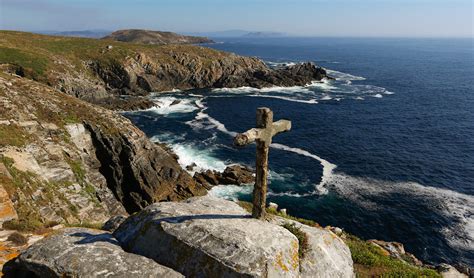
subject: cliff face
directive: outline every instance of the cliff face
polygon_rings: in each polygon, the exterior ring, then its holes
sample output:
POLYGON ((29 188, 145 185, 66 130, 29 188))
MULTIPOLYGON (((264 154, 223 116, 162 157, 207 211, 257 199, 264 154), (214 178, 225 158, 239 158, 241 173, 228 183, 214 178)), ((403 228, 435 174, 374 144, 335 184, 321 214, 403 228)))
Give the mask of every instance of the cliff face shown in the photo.
POLYGON ((141 131, 135 128, 127 134, 114 135, 112 136, 96 125, 87 123, 86 128, 91 134, 96 154, 101 164, 100 171, 105 177, 110 188, 115 194, 118 199, 130 213, 138 211, 155 202, 164 201, 174 201, 200 195, 204 195, 207 191, 201 186, 196 184, 189 174, 181 169, 178 163, 166 151, 149 141, 141 131))
POLYGON ((151 107, 153 103, 144 96, 153 91, 157 92, 175 89, 185 89, 248 86, 252 87, 289 86, 304 85, 327 77, 325 70, 309 63, 278 69, 272 69, 256 58, 246 57, 202 47, 190 45, 146 45, 100 40, 77 38, 53 37, 26 33, 2 31, 0 41, 0 69, 39 81, 78 98, 110 108, 127 110, 151 107), (127 95, 126 101, 122 95, 127 95))
POLYGON ((175 89, 218 88, 227 87, 231 88, 247 86, 258 88, 276 86, 302 86, 316 80, 320 80, 327 77, 325 70, 309 63, 292 66, 275 70, 269 68, 260 60, 256 58, 238 56, 230 54, 214 59, 201 53, 187 53, 185 49, 168 49, 167 53, 171 59, 167 62, 151 57, 144 53, 140 53, 133 57, 129 57, 124 63, 112 66, 96 63, 91 67, 106 84, 109 89, 126 91, 130 94, 143 94, 154 91, 163 91, 175 89))
POLYGON ((148 30, 132 29, 126 30, 118 30, 103 38, 107 40, 112 40, 126 42, 138 43, 147 44, 190 44, 209 43, 213 43, 213 41, 206 37, 186 36, 171 32, 153 31, 148 30))
POLYGON ((94 106, 54 90, 37 82, 0 73, 0 197, 2 201, 0 208, 0 221, 7 228, 31 230, 50 225, 50 223, 92 223, 103 222, 112 216, 136 211, 155 201, 183 199, 190 196, 205 194, 205 190, 197 185, 187 173, 181 169, 175 160, 162 149, 148 140, 145 134, 132 125, 129 120, 109 110, 94 106))

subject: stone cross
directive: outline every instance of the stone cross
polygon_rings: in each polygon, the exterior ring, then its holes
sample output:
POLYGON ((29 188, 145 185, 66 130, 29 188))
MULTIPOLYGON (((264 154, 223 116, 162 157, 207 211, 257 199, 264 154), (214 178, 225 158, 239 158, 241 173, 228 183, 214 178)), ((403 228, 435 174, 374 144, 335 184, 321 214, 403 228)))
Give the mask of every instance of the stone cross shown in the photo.
POLYGON ((267 186, 268 160, 269 147, 272 141, 272 137, 276 134, 291 130, 291 122, 287 120, 280 120, 276 122, 273 122, 273 112, 268 108, 257 108, 256 127, 249 130, 244 133, 237 134, 234 139, 234 145, 239 146, 243 146, 256 141, 256 179, 253 194, 253 204, 252 217, 259 219, 264 219, 265 214, 267 186))

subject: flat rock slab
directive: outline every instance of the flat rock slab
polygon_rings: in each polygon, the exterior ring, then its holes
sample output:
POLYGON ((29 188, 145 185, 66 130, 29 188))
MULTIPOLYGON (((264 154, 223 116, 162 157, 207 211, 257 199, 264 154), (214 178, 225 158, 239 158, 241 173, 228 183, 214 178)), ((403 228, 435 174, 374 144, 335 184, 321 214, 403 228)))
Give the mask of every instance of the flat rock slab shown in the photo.
POLYGON ((151 258, 160 264, 165 265, 178 271, 189 277, 299 277, 298 241, 296 237, 281 226, 250 218, 249 214, 234 202, 208 196, 193 198, 180 202, 157 203, 130 217, 116 230, 114 234, 125 250, 151 258))
POLYGON ((83 228, 68 228, 45 238, 32 245, 19 256, 16 263, 16 271, 20 273, 28 271, 39 277, 135 277, 183 277, 182 275, 173 270, 163 266, 145 257, 125 252, 119 245, 117 241, 110 233, 102 231, 83 228))

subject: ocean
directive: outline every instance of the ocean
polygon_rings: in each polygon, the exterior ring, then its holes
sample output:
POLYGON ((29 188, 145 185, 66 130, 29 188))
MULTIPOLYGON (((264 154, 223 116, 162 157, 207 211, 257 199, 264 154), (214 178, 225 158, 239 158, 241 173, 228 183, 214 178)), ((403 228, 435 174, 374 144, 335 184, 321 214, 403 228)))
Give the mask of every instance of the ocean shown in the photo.
MULTIPOLYGON (((152 94, 157 107, 142 111, 124 113, 153 140, 169 144, 179 157, 179 163, 184 166, 196 163, 196 170, 222 170, 233 162, 254 166, 255 145, 235 149, 232 145, 233 136, 255 126, 255 109, 265 106, 273 110, 275 120, 283 118, 292 120, 292 131, 274 136, 269 158, 270 178, 268 200, 278 204, 292 215, 315 220, 322 225, 337 226, 364 239, 377 239, 402 242, 407 250, 428 263, 464 263, 474 267, 474 48, 472 39, 443 39, 307 38, 216 39, 219 43, 207 45, 212 48, 260 58, 272 67, 305 61, 311 61, 327 69, 329 75, 337 79, 312 84, 302 87, 256 89, 250 88, 179 91, 152 94)), ((209 194, 230 199, 251 200, 251 186, 216 186, 209 194)))

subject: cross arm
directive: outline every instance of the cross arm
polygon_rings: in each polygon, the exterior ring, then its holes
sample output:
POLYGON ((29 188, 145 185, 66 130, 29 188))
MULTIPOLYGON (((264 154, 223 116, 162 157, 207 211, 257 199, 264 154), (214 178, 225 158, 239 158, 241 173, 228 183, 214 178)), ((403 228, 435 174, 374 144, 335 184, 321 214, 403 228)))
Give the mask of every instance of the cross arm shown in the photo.
POLYGON ((237 134, 234 139, 234 145, 239 146, 243 146, 249 144, 253 142, 261 137, 261 129, 257 128, 253 128, 243 133, 237 134))
POLYGON ((291 121, 287 120, 281 120, 274 122, 272 126, 272 136, 273 136, 279 133, 289 131, 291 128, 291 121))

